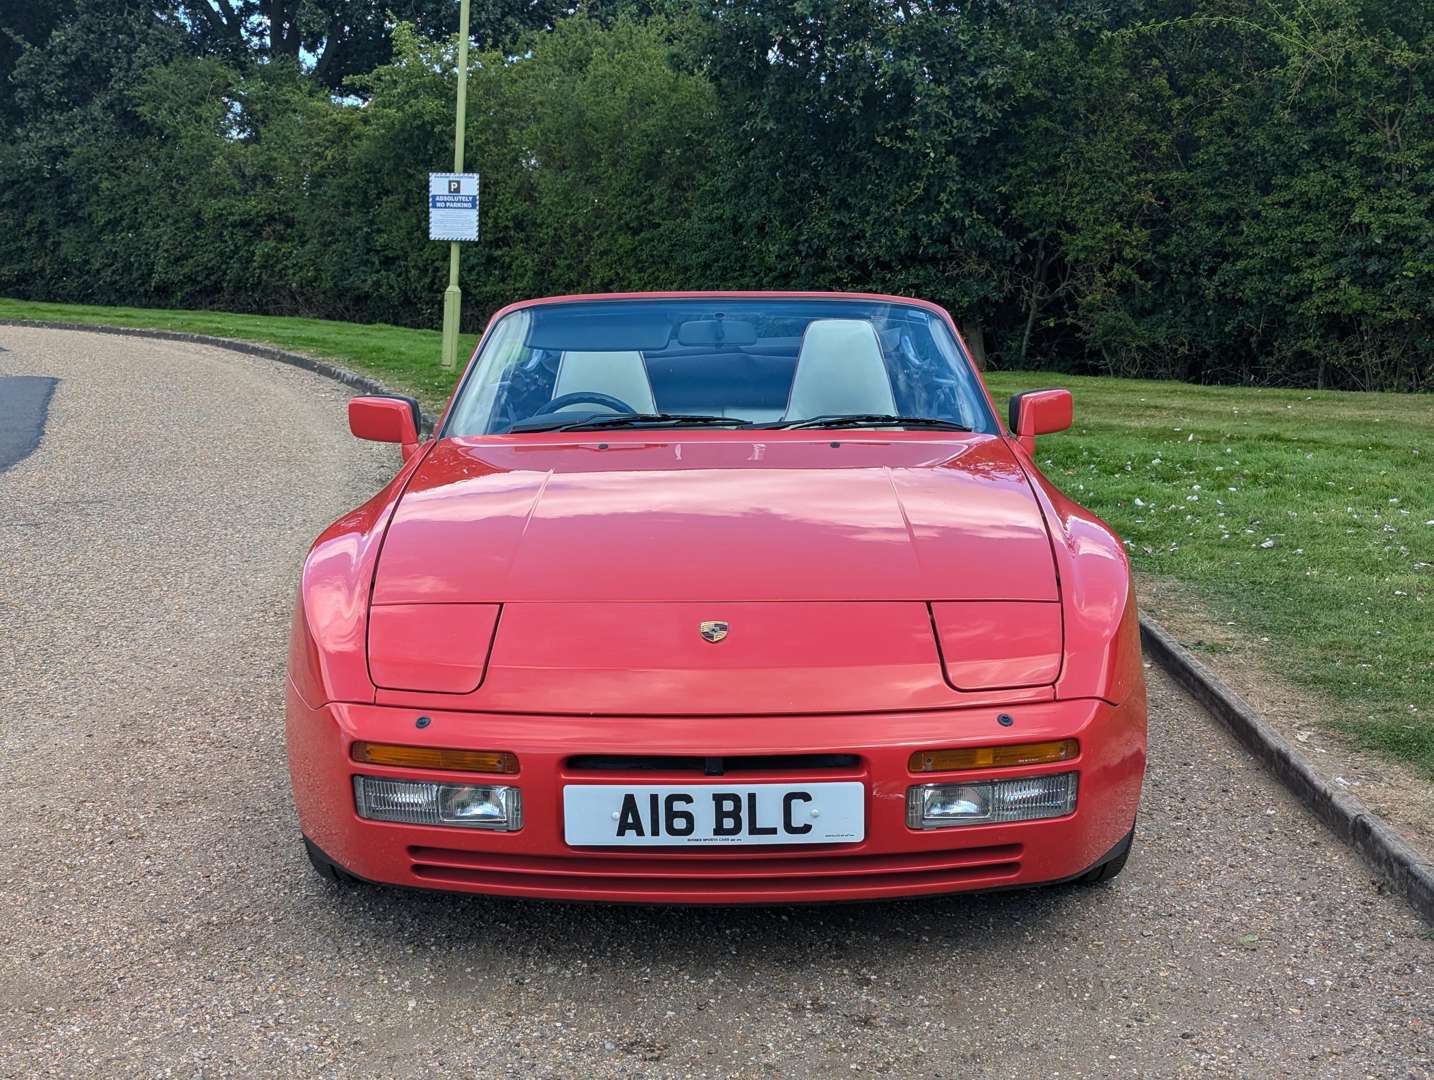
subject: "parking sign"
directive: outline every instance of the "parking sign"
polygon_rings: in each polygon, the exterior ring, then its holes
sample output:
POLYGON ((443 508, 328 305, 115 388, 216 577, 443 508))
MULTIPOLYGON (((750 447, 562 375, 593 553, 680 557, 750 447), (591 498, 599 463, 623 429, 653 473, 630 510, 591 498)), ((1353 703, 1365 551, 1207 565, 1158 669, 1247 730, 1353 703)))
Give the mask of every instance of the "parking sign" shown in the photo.
POLYGON ((476 241, 479 237, 479 175, 475 173, 429 173, 429 228, 431 240, 458 241, 476 241))

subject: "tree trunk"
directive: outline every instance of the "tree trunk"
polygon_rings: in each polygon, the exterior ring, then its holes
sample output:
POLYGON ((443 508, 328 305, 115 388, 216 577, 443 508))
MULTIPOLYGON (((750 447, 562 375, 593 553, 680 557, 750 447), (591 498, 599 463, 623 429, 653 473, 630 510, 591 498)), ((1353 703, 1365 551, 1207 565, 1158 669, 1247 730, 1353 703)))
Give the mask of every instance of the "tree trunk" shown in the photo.
POLYGON ((1031 301, 1021 341, 1017 366, 1024 368, 1026 364, 1029 344, 1038 308, 1036 299, 1033 294, 1031 301))
POLYGON ((1029 344, 1033 331, 1034 323, 1043 300, 1041 296, 1047 264, 1045 256, 1045 240, 1043 236, 1038 244, 1036 255, 1036 265, 1031 287, 1028 312, 1022 336, 1017 365, 1022 368, 1026 365, 1029 344))
POLYGON ((962 336, 965 341, 972 360, 978 370, 985 371, 987 364, 986 350, 983 327, 978 323, 967 322, 965 326, 958 327, 962 336))
POLYGON ((300 56, 301 36, 297 20, 296 5, 290 0, 260 0, 260 14, 267 20, 271 59, 288 58, 297 64, 300 56))

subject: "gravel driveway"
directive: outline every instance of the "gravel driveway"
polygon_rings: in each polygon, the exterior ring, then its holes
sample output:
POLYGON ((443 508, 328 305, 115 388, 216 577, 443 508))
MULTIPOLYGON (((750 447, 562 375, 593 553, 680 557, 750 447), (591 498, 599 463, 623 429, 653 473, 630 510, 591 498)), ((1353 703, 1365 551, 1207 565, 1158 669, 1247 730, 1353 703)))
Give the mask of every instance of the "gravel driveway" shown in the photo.
POLYGON ((1164 678, 1152 670, 1152 756, 1137 845, 1127 872, 1110 886, 814 909, 659 910, 496 901, 375 888, 331 889, 308 870, 290 801, 281 730, 284 647, 298 561, 318 529, 377 489, 397 464, 397 451, 352 440, 343 419, 344 390, 316 375, 191 344, 0 326, 0 374, 58 377, 41 446, 0 477, 0 988, 0 1076, 943 1076, 1434 1076, 1434 940, 1416 918, 1164 678))

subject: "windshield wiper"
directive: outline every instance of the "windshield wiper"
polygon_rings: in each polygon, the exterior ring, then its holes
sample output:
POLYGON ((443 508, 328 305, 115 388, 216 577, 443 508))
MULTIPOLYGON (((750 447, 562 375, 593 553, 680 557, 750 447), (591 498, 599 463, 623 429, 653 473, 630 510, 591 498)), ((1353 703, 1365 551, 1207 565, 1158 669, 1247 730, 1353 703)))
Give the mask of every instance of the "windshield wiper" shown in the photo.
POLYGON ((761 426, 779 429, 884 427, 921 427, 968 432, 974 430, 967 426, 956 422, 938 418, 881 414, 834 414, 808 418, 804 420, 780 422, 761 426))
POLYGON ((573 431, 628 427, 670 427, 712 425, 750 426, 750 422, 741 418, 692 414, 652 413, 620 413, 609 416, 589 417, 575 421, 563 421, 545 420, 530 424, 523 422, 516 423, 509 430, 514 433, 554 431, 573 431))

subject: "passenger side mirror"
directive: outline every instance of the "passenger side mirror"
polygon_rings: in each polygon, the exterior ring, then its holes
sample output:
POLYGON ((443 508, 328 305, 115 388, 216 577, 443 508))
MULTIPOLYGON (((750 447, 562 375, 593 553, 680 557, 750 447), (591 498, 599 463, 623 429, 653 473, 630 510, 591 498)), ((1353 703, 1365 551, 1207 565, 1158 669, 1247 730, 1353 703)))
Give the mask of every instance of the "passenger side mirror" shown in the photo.
POLYGON ((1012 396, 1008 408, 1008 422, 1011 432, 1028 452, 1033 452, 1037 435, 1053 433, 1068 429, 1073 422, 1073 399, 1069 391, 1062 389, 1047 389, 1022 392, 1012 396))
POLYGON ((408 459, 418 449, 421 414, 418 402, 410 397, 394 395, 379 396, 362 396, 351 399, 348 407, 349 427, 354 436, 367 440, 400 444, 404 459, 408 459))

